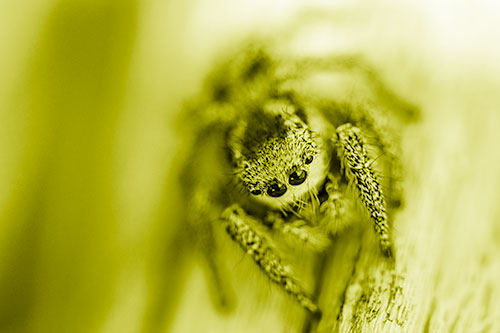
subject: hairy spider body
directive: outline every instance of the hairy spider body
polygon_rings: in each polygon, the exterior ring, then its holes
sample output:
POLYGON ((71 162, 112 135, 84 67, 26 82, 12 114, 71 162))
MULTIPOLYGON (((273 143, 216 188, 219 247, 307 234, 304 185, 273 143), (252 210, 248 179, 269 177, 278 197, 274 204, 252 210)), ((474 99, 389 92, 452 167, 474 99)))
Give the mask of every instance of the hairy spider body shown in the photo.
MULTIPOLYGON (((394 131, 389 128, 389 123, 399 122, 411 112, 384 87, 357 57, 340 57, 327 60, 293 59, 262 48, 249 47, 209 75, 203 95, 189 108, 183 121, 196 125, 192 129, 197 135, 182 177, 186 198, 187 224, 197 236, 198 247, 207 259, 214 280, 221 285, 218 269, 220 262, 215 257, 216 246, 212 228, 222 228, 251 257, 266 276, 294 298, 304 308, 313 313, 320 313, 316 303, 300 284, 270 241, 274 232, 288 235, 290 242, 320 252, 326 249, 334 235, 353 219, 353 208, 359 206, 366 214, 366 219, 371 221, 380 241, 381 252, 389 258, 394 255, 386 202, 397 203, 401 201, 400 191, 394 179, 400 178, 399 149, 394 131), (335 88, 340 74, 341 78, 356 76, 367 88, 361 104, 356 96, 335 93, 335 88), (317 85, 332 87, 331 97, 313 93, 317 85), (334 81, 314 76, 322 73, 333 73, 334 81)), ((220 302, 224 304, 224 295, 220 295, 220 302)))

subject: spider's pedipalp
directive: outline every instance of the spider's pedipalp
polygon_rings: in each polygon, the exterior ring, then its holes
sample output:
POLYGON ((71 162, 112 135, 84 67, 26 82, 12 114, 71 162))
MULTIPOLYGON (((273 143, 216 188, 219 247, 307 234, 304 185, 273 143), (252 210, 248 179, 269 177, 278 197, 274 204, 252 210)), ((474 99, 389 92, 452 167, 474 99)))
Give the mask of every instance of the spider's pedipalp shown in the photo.
POLYGON ((350 122, 337 127, 337 153, 342 165, 342 167, 348 180, 353 183, 358 192, 361 201, 363 205, 367 210, 374 224, 374 229, 379 234, 381 250, 386 257, 393 257, 392 245, 386 210, 386 205, 381 186, 375 174, 371 165, 371 161, 363 141, 362 134, 360 129, 351 125, 350 122))
POLYGON ((286 241, 287 241, 295 247, 297 242, 303 245, 307 248, 317 252, 323 252, 330 244, 330 240, 321 228, 310 226, 306 221, 299 219, 295 220, 292 222, 286 221, 279 213, 273 212, 266 217, 266 224, 271 225, 272 229, 284 236, 286 241))
POLYGON ((273 248, 267 243, 265 238, 258 233, 247 221, 251 219, 239 205, 233 205, 225 210, 221 217, 221 221, 226 231, 229 235, 246 253, 250 255, 255 262, 269 279, 283 288, 289 294, 296 299, 299 304, 304 308, 314 314, 319 314, 321 313, 317 305, 312 299, 295 280, 292 276, 288 268, 283 264, 281 259, 273 248))
POLYGON ((335 235, 346 227, 349 222, 346 212, 346 203, 344 200, 344 195, 340 190, 340 176, 334 174, 330 172, 327 177, 324 191, 328 198, 320 205, 320 211, 323 216, 320 223, 324 226, 324 228, 329 235, 335 235))

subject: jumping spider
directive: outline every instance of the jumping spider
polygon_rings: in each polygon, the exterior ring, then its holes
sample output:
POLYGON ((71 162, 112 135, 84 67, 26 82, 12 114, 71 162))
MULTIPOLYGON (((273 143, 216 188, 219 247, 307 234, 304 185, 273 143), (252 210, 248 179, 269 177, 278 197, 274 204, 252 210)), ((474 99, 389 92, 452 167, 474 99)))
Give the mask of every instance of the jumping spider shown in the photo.
POLYGON ((388 89, 359 57, 349 55, 318 59, 287 56, 276 49, 250 46, 219 67, 209 76, 203 93, 187 107, 183 120, 196 135, 181 179, 186 198, 187 224, 197 236, 196 241, 216 277, 218 264, 214 258, 213 228, 222 228, 253 260, 265 275, 289 294, 304 308, 314 314, 321 312, 312 297, 306 293, 269 240, 273 232, 285 233, 291 236, 296 244, 321 252, 327 248, 332 237, 348 222, 363 217, 352 213, 357 206, 373 224, 383 255, 393 259, 394 253, 388 214, 391 208, 399 206, 401 200, 398 128, 416 115, 414 109, 388 89))

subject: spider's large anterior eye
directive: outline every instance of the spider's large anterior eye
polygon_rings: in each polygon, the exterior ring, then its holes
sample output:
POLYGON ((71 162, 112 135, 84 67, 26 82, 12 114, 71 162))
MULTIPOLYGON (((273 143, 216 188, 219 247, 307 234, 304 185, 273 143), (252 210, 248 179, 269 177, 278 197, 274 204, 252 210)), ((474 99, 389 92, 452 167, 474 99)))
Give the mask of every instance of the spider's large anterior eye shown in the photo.
POLYGON ((259 190, 253 190, 249 192, 253 195, 257 195, 261 194, 261 191, 259 190))
POLYGON ((267 192, 270 196, 275 197, 279 197, 283 195, 287 190, 287 189, 286 185, 277 183, 273 183, 268 189, 267 192))
POLYGON ((289 177, 289 184, 292 185, 299 185, 303 183, 306 180, 307 176, 307 172, 304 170, 297 170, 299 171, 294 171, 289 177))
POLYGON ((313 160, 313 156, 312 155, 307 157, 306 156, 305 163, 306 164, 311 164, 313 160))

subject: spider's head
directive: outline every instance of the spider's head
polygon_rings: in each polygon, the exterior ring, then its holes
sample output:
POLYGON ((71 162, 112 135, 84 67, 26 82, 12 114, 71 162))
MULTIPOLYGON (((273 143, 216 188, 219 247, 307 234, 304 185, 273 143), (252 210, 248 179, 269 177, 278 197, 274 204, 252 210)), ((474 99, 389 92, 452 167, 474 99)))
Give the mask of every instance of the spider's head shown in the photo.
POLYGON ((305 117, 301 117, 293 105, 283 102, 267 103, 264 107, 249 112, 249 116, 237 126, 231 139, 231 152, 236 164, 237 174, 251 196, 276 208, 284 208, 294 203, 306 193, 315 188, 324 179, 326 172, 326 156, 322 153, 321 144, 307 124, 305 117))

